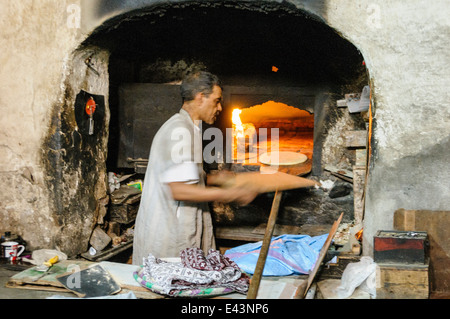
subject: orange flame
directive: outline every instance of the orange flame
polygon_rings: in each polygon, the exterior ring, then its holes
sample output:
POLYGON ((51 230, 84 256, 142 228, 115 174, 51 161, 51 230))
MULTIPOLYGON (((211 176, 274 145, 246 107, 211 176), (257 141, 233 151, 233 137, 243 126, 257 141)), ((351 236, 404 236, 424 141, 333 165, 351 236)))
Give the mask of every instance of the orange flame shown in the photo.
POLYGON ((238 137, 244 137, 244 127, 240 117, 240 114, 243 112, 239 109, 234 109, 232 115, 232 123, 233 123, 237 138, 238 137))
POLYGON ((363 240, 362 239, 363 231, 363 229, 362 229, 355 234, 355 238, 359 241, 363 240))

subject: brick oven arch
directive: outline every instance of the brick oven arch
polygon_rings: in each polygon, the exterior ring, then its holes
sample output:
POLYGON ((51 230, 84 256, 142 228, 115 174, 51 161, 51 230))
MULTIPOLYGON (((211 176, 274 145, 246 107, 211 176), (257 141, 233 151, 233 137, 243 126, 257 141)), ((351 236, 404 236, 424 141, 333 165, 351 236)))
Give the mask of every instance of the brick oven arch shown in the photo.
MULTIPOLYGON (((221 76, 227 86, 242 86, 256 88, 257 94, 253 94, 252 99, 263 99, 261 91, 272 92, 266 97, 282 102, 287 99, 290 104, 316 114, 319 120, 323 116, 321 103, 328 99, 327 95, 341 93, 343 89, 359 91, 367 84, 367 70, 363 64, 364 59, 358 49, 329 26, 322 17, 327 12, 323 6, 307 7, 288 2, 282 4, 271 1, 180 2, 176 1, 167 2, 147 1, 123 4, 116 2, 94 1, 89 10, 82 8, 84 12, 96 13, 97 21, 101 23, 83 44, 104 47, 111 53, 110 68, 111 85, 120 82, 157 83, 179 83, 184 72, 196 69, 207 69, 221 76), (296 101, 290 101, 290 87, 302 91, 296 101)), ((114 110, 120 111, 114 102, 114 93, 119 90, 111 87, 110 105, 114 122, 114 110)), ((223 127, 230 126, 226 119, 230 118, 230 108, 226 108, 219 122, 223 127)), ((318 131, 319 136, 327 133, 318 131)), ((317 167, 317 173, 323 168, 317 167)))
MULTIPOLYGON (((288 96, 288 104, 315 114, 313 175, 319 178, 324 171, 324 158, 329 162, 347 161, 348 150, 337 147, 331 150, 322 149, 328 140, 336 140, 342 122, 352 128, 362 127, 364 123, 335 107, 335 102, 348 90, 360 91, 367 82, 367 73, 362 56, 358 49, 325 23, 321 15, 326 14, 323 7, 296 6, 292 2, 258 1, 209 2, 159 1, 81 1, 83 31, 89 35, 76 51, 72 69, 86 68, 86 74, 101 90, 105 99, 105 110, 103 138, 108 137, 108 141, 90 145, 85 142, 91 138, 71 126, 76 126, 72 119, 62 119, 60 139, 69 136, 68 142, 77 145, 80 149, 67 148, 65 156, 57 158, 59 167, 65 167, 64 176, 77 176, 78 194, 90 194, 88 204, 81 219, 96 222, 104 211, 108 196, 107 173, 131 169, 135 171, 141 160, 148 156, 152 135, 163 122, 181 106, 178 94, 177 85, 185 72, 197 69, 206 69, 220 76, 225 83, 229 100, 243 92, 260 102, 271 100, 280 102, 288 96), (84 167, 80 174, 79 156, 71 153, 87 155, 100 164, 84 167), (154 101, 153 110, 143 109, 149 100, 154 101), (97 180, 97 186, 91 184, 91 180, 97 180)), ((59 244, 75 254, 86 247, 87 238, 78 239, 77 226, 83 223, 76 213, 80 197, 75 194, 65 194, 69 180, 58 180, 62 173, 55 171, 52 179, 59 193, 55 197, 62 226, 58 241, 71 238, 70 244, 59 244)), ((81 88, 88 91, 90 80, 82 79, 82 75, 75 72, 76 82, 70 75, 67 81, 68 94, 67 113, 81 88)), ((330 223, 341 210, 341 206, 334 204, 333 208, 318 217, 317 223, 330 223)), ((299 211, 293 221, 304 223, 308 218, 303 211, 299 211)), ((283 211, 279 217, 286 222, 293 222, 283 211)), ((255 218, 246 220, 256 222, 262 217, 251 211, 255 218)), ((321 201, 313 209, 323 212, 321 201)), ((219 119, 218 125, 224 127, 226 122, 219 119)), ((352 219, 352 210, 347 216, 347 221, 352 219)), ((225 110, 223 118, 229 118, 225 110)), ((234 223, 243 222, 237 218, 234 223)))

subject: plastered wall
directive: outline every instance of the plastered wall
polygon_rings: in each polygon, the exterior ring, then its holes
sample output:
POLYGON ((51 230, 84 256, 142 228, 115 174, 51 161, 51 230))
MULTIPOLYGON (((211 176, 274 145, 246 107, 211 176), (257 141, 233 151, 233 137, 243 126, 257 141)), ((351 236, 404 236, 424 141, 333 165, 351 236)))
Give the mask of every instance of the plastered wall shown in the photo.
MULTIPOLYGON (((0 0, 0 109, 0 210, 0 231, 10 230, 21 235, 31 248, 60 248, 74 254, 84 249, 87 244, 85 238, 98 213, 98 204, 106 187, 102 182, 86 183, 74 167, 50 172, 45 163, 47 150, 43 148, 53 136, 52 145, 61 145, 53 150, 62 156, 86 149, 66 147, 72 140, 65 133, 76 131, 76 126, 71 120, 63 119, 59 126, 54 124, 65 114, 70 116, 72 106, 67 101, 67 93, 83 89, 107 96, 108 86, 107 71, 108 53, 94 48, 101 77, 91 75, 81 60, 76 60, 76 49, 89 34, 108 19, 136 8, 150 8, 164 1, 108 1, 28 0, 18 1, 0 0), (66 216, 61 219, 59 214, 78 214, 72 203, 80 199, 76 194, 78 190, 84 191, 90 204, 79 206, 89 210, 83 218, 66 216), (55 191, 49 186, 59 173, 65 172, 64 180, 74 185, 67 198, 64 190, 55 191), (66 244, 62 237, 71 240, 71 244, 66 244)), ((447 210, 450 205, 448 153, 450 144, 449 43, 450 23, 448 19, 449 5, 446 0, 426 1, 415 0, 311 1, 291 0, 286 2, 319 18, 356 46, 364 56, 371 80, 374 112, 373 149, 366 195, 364 242, 365 255, 371 253, 372 237, 378 229, 391 229, 393 212, 398 208, 413 209, 447 210)), ((101 148, 92 150, 102 165, 104 160, 106 135, 100 135, 101 148)), ((103 172, 92 168, 90 180, 103 180, 103 172)))

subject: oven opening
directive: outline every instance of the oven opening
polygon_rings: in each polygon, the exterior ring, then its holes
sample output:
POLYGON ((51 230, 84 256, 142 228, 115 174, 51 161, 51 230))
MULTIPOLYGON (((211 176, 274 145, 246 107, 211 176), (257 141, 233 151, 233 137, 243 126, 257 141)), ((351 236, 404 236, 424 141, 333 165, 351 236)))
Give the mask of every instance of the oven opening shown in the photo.
POLYGON ((314 115, 304 110, 301 110, 283 103, 272 101, 268 101, 262 104, 251 106, 247 108, 234 108, 232 114, 232 124, 233 128, 232 145, 232 160, 245 165, 269 165, 273 164, 278 165, 293 165, 302 164, 308 161, 312 161, 314 139, 314 115))

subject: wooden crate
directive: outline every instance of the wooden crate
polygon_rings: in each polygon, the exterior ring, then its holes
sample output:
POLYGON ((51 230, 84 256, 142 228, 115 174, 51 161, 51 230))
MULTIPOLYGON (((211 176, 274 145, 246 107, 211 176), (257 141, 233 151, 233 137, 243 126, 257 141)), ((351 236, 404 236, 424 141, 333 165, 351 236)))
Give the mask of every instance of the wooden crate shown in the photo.
POLYGON ((377 263, 376 278, 376 299, 429 299, 429 278, 428 271, 429 267, 428 263, 422 265, 420 264, 409 264, 377 263))
POLYGON ((394 214, 394 229, 404 231, 427 231, 429 243, 430 268, 429 272, 430 276, 430 293, 432 299, 433 295, 440 296, 435 298, 450 298, 450 237, 447 232, 450 228, 450 211, 411 210, 399 209, 394 214))

